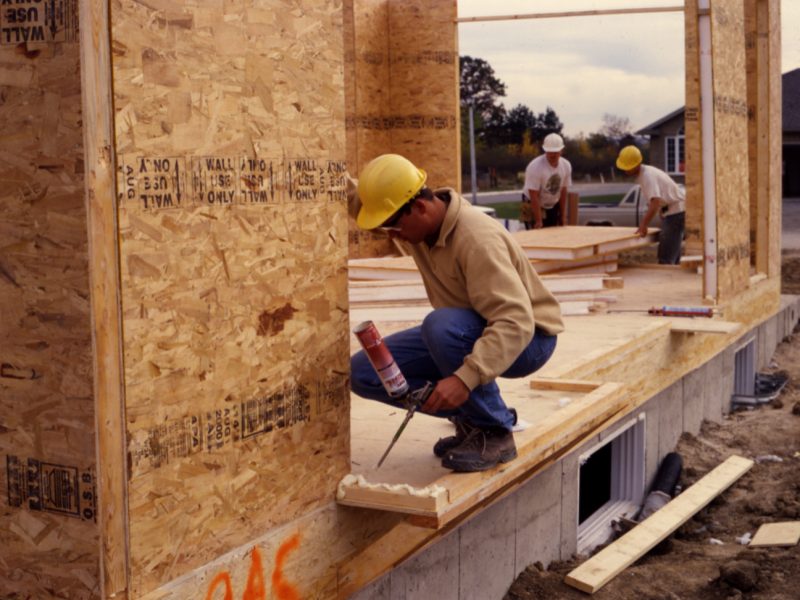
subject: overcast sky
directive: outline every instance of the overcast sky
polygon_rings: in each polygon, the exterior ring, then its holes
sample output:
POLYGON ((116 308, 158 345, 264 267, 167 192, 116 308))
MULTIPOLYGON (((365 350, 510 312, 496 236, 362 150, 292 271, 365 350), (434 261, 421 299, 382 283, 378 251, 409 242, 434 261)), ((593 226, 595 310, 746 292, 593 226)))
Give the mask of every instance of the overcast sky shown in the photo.
MULTIPOLYGON (((555 18, 459 24, 460 54, 484 59, 492 66, 497 77, 506 84, 507 96, 501 100, 509 110, 521 102, 538 114, 550 105, 562 119, 566 135, 595 132, 601 127, 604 112, 629 118, 634 131, 684 105, 684 54, 683 13, 673 13, 555 18)), ((506 0, 491 2, 487 0, 458 0, 459 17, 681 5, 682 0, 506 0)), ((800 0, 781 0, 782 20, 782 72, 800 67, 800 0)))

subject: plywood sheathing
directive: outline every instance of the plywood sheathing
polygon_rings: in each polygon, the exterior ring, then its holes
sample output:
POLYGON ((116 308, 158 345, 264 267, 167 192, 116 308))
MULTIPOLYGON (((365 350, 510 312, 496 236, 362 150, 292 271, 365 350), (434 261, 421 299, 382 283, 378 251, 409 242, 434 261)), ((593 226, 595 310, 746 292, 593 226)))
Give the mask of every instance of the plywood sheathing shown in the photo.
MULTIPOLYGON (((698 0, 685 0, 685 113, 684 117, 685 129, 685 162, 686 216, 684 253, 692 255, 704 255, 703 214, 703 178, 701 124, 700 63, 698 0)), ((704 292, 704 296, 714 292, 704 292)))
POLYGON ((395 122, 392 127, 392 150, 407 157, 427 172, 429 186, 434 187, 452 187, 460 191, 459 84, 460 75, 456 28, 457 2, 453 0, 433 2, 426 0, 389 0, 390 103, 395 122))
MULTIPOLYGON (((352 0, 352 35, 345 29, 346 56, 352 56, 353 67, 346 70, 347 82, 347 158, 349 171, 355 178, 368 161, 382 153, 397 153, 405 156, 428 173, 428 183, 433 187, 460 187, 459 94, 459 66, 456 36, 456 1, 430 3, 420 0, 352 0)), ((350 229, 350 252, 352 257, 384 256, 392 251, 386 238, 359 231, 351 220, 350 229)))
POLYGON ((344 97, 341 5, 328 2, 217 3, 173 2, 167 11, 129 0, 113 3, 111 12, 120 256, 128 464, 130 594, 139 596, 329 502, 348 458, 346 243, 347 225, 344 193, 344 97))
POLYGON ((95 491, 95 437, 86 216, 83 194, 82 130, 79 49, 74 37, 77 32, 76 4, 62 3, 65 20, 55 23, 55 42, 45 22, 44 4, 25 5, 28 22, 15 25, 8 20, 18 7, 3 6, 0 13, 4 36, 0 40, 0 278, 0 525, 0 597, 43 597, 95 598, 99 591, 99 551, 95 491), (20 36, 43 41, 25 43, 20 36))
POLYGON ((780 262, 779 224, 781 196, 781 173, 777 165, 781 165, 781 103, 780 32, 779 21, 780 3, 776 0, 749 0, 745 4, 748 111, 751 241, 751 261, 758 271, 771 277, 778 275, 780 262))
POLYGON ((767 111, 770 117, 768 124, 768 141, 766 148, 769 158, 765 167, 768 171, 768 224, 766 228, 767 246, 767 274, 769 278, 780 278, 781 268, 781 246, 783 192, 782 187, 783 164, 782 159, 782 76, 781 53, 781 13, 779 0, 762 0, 759 15, 766 18, 759 18, 759 39, 768 36, 768 41, 764 50, 767 55, 766 60, 768 64, 767 107, 759 107, 759 111, 767 111))
POLYGON ((750 220, 742 216, 749 214, 749 184, 747 144, 747 93, 745 59, 744 4, 737 0, 719 0, 711 4, 711 48, 713 67, 713 86, 717 244, 717 288, 715 296, 719 301, 731 299, 748 286, 750 271, 750 220))
MULTIPOLYGON (((349 0, 343 7, 345 27, 344 31, 345 57, 346 155, 349 172, 356 178, 364 165, 377 155, 392 151, 391 138, 390 68, 389 49, 389 4, 387 0, 349 0)), ((352 217, 349 222, 349 252, 351 257, 367 257, 388 255, 392 250, 391 242, 386 236, 376 235, 358 228, 352 217)))

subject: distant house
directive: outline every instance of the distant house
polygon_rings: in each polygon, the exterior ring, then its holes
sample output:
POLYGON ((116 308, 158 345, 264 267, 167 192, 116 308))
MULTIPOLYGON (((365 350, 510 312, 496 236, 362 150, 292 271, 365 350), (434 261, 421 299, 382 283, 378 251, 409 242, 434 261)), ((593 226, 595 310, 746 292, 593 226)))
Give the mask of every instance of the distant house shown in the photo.
MULTIPOLYGON (((783 169, 783 197, 800 197, 800 68, 786 73, 782 77, 783 169)), ((681 107, 638 131, 636 134, 650 136, 650 163, 666 171, 679 183, 685 183, 684 118, 685 109, 681 107)))
POLYGON ((685 108, 681 107, 638 131, 636 134, 650 136, 650 164, 664 170, 678 183, 685 183, 685 141, 684 118, 685 108))

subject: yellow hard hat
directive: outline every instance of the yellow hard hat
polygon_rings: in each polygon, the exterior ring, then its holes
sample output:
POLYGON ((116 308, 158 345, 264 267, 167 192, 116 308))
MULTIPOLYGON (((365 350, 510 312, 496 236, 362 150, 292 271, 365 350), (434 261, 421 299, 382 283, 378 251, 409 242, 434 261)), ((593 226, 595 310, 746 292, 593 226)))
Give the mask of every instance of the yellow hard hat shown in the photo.
POLYGON ((386 221, 422 189, 427 179, 426 172, 417 167, 404 157, 396 154, 385 154, 372 159, 361 172, 358 183, 358 195, 362 204, 357 217, 357 225, 363 229, 374 229, 386 221))
POLYGON ((632 170, 642 163, 643 158, 639 148, 633 145, 629 145, 622 148, 616 161, 616 166, 620 169, 624 171, 632 170))

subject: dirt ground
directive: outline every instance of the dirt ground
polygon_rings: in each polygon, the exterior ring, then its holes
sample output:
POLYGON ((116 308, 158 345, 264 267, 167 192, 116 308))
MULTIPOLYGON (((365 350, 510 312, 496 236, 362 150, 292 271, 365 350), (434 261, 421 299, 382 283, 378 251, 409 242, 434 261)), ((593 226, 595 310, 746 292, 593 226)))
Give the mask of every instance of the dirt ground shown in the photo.
MULTIPOLYGON (((751 410, 732 413, 721 424, 705 423, 699 436, 684 434, 676 450, 682 456, 684 467, 680 483, 684 490, 733 453, 757 460, 751 470, 686 523, 666 541, 608 583, 591 597, 597 600, 714 600, 718 599, 791 600, 800 598, 800 545, 788 548, 772 547, 750 548, 736 540, 746 534, 754 535, 760 524, 800 520, 800 332, 799 328, 777 348, 768 372, 784 371, 790 378, 779 398, 771 404, 751 410)), ((506 595, 506 600, 585 599, 590 596, 563 583, 564 576, 583 561, 578 558, 572 560, 553 563, 546 569, 539 564, 530 566, 518 577, 506 595)), ((800 294, 800 251, 783 253, 783 293, 800 294)))

